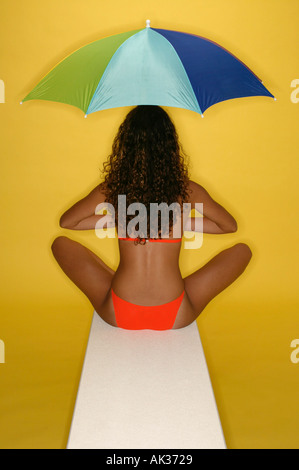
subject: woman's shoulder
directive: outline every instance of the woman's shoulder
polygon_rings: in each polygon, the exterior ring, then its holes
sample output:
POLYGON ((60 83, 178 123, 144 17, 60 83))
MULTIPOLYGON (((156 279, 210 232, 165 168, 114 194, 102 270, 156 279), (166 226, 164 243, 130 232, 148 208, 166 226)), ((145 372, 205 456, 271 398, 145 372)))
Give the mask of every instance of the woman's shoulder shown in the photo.
POLYGON ((188 181, 187 192, 189 193, 189 197, 191 201, 194 199, 198 200, 206 191, 204 187, 201 185, 192 180, 190 180, 188 181))

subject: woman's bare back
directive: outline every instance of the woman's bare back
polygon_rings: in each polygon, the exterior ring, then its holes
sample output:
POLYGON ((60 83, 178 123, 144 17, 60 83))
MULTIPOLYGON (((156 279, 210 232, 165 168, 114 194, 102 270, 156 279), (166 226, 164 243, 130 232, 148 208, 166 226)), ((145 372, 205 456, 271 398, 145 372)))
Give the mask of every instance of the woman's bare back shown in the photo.
MULTIPOLYGON (((137 305, 156 306, 175 300, 184 291, 184 297, 179 309, 173 328, 181 328, 191 323, 214 297, 228 286, 244 271, 251 257, 251 252, 248 246, 242 243, 237 244, 221 252, 202 267, 189 276, 183 279, 179 267, 181 243, 149 242, 142 245, 129 240, 119 240, 120 262, 116 272, 107 266, 99 257, 79 243, 62 236, 55 239, 52 245, 53 254, 63 270, 78 287, 85 293, 100 316, 109 324, 117 326, 111 292, 111 288, 120 298, 137 305)), ((191 191, 190 202, 193 209, 195 202, 203 203, 203 233, 227 233, 236 231, 236 221, 223 207, 214 201, 202 186, 190 181, 189 187, 191 191)), ((93 229, 101 216, 95 215, 95 207, 105 200, 105 194, 101 193, 98 186, 85 198, 77 203, 65 213, 60 226, 76 230, 93 229)))

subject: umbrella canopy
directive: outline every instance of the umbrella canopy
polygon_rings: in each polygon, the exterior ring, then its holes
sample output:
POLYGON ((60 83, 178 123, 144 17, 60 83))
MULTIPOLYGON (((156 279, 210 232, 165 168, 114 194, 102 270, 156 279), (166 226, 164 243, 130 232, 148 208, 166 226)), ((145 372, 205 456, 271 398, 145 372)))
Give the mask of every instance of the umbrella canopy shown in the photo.
POLYGON ((148 19, 146 28, 130 31, 101 39, 82 47, 64 59, 47 74, 22 101, 37 99, 61 102, 78 107, 87 115, 100 110, 124 106, 147 105, 155 105, 185 108, 201 114, 212 105, 230 99, 253 96, 265 96, 275 98, 265 87, 257 76, 243 63, 227 50, 214 42, 202 37, 178 31, 151 28, 148 19))

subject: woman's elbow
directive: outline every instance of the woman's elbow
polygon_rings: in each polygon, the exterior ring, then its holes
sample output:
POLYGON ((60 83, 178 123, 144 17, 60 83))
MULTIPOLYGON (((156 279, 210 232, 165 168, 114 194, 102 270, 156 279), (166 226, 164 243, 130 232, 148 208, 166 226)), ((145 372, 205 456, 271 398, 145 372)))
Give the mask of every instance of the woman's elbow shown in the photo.
POLYGON ((224 227, 222 227, 222 233, 233 233, 237 231, 238 230, 238 226, 236 221, 234 220, 232 221, 224 227))
POLYGON ((238 230, 238 226, 236 221, 234 219, 230 225, 230 226, 227 232, 230 233, 234 233, 238 230))
POLYGON ((59 226, 62 228, 70 229, 74 227, 73 226, 67 219, 64 215, 62 215, 59 221, 59 226))

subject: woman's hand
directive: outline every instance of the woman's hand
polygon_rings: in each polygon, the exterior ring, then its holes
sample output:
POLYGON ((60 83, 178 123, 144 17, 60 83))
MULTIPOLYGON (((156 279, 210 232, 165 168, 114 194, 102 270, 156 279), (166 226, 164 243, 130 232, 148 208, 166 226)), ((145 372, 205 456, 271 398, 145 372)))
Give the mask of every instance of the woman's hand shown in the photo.
MULTIPOLYGON (((203 203, 203 233, 208 233, 219 234, 236 232, 238 227, 236 221, 231 214, 218 203, 214 201, 207 191, 203 187, 192 181, 190 181, 189 187, 192 191, 190 198, 191 208, 195 209, 195 203, 203 203)), ((195 217, 190 217, 190 221, 187 230, 192 230, 196 231, 195 217)))

